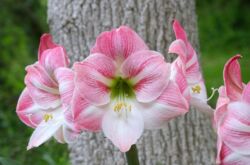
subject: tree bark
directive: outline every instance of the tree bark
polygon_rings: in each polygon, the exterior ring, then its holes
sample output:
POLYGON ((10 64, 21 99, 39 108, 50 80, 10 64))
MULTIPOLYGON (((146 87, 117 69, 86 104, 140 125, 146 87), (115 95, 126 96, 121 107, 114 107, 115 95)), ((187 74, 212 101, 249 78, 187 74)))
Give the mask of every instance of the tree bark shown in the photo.
MULTIPOLYGON (((178 19, 187 31, 190 40, 194 47, 198 49, 198 36, 194 0, 48 0, 48 20, 51 32, 57 42, 65 46, 72 62, 82 60, 89 55, 89 50, 95 42, 95 38, 103 31, 118 27, 121 25, 127 25, 134 29, 147 43, 151 49, 161 52, 169 62, 176 56, 167 54, 167 49, 171 41, 174 41, 174 34, 172 30, 172 22, 174 18, 178 19)), ((208 165, 215 164, 215 135, 211 127, 211 122, 209 118, 192 109, 188 114, 171 121, 162 130, 145 130, 137 144, 140 162, 143 165, 208 165)), ((72 165, 99 165, 126 164, 125 156, 101 133, 82 133, 77 142, 69 146, 72 165)))

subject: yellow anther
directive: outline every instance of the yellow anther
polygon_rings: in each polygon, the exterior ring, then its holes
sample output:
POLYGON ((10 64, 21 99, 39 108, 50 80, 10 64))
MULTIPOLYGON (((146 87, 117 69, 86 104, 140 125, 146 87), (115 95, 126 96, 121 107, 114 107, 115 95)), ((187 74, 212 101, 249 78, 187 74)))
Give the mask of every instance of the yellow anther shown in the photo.
POLYGON ((43 117, 44 121, 47 122, 52 119, 53 119, 53 115, 51 114, 45 114, 43 117))
POLYGON ((115 104, 114 109, 115 112, 119 112, 123 109, 131 111, 131 105, 128 104, 123 102, 117 102, 119 103, 115 104))
POLYGON ((198 93, 198 95, 201 91, 201 86, 200 85, 196 85, 192 87, 192 88, 193 93, 198 93))

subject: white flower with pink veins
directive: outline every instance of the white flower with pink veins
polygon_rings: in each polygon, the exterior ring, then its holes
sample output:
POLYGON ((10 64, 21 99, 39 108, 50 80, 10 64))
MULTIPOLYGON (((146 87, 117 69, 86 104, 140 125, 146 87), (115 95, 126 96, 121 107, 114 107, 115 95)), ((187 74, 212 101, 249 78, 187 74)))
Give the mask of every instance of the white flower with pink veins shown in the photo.
POLYGON ((123 153, 130 149, 131 145, 136 143, 139 137, 141 136, 144 129, 159 128, 166 122, 173 118, 186 113, 189 107, 187 100, 184 96, 178 85, 170 77, 171 72, 170 67, 170 63, 166 63, 163 56, 157 52, 149 50, 145 43, 136 33, 126 26, 122 26, 119 28, 103 33, 98 37, 89 57, 83 61, 74 64, 73 68, 75 72, 75 92, 72 105, 73 117, 78 129, 94 131, 102 130, 107 138, 109 138, 123 153))

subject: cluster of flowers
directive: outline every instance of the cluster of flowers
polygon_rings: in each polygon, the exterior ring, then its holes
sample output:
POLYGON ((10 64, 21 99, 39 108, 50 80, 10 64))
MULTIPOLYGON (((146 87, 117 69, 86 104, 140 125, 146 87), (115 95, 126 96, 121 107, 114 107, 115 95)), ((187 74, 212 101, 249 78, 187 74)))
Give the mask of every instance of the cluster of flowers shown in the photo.
POLYGON ((81 62, 75 62, 72 68, 69 67, 69 59, 64 48, 52 41, 51 35, 45 34, 41 37, 37 62, 25 68, 27 72, 25 79, 26 86, 19 99, 16 111, 19 117, 26 125, 35 129, 31 137, 27 149, 37 147, 52 137, 61 143, 74 141, 82 131, 97 131, 101 130, 108 139, 123 152, 127 152, 134 143, 139 139, 144 129, 162 128, 166 122, 180 115, 187 113, 191 105, 202 111, 214 116, 214 126, 218 133, 218 162, 227 162, 238 161, 239 157, 243 161, 250 159, 247 152, 250 144, 246 139, 249 134, 249 130, 248 112, 250 105, 250 84, 244 85, 241 80, 239 73, 239 65, 237 61, 238 55, 231 59, 225 67, 224 75, 225 79, 225 87, 221 87, 219 91, 220 95, 217 107, 215 112, 207 103, 206 90, 200 69, 196 52, 189 42, 185 32, 178 22, 174 20, 173 27, 176 38, 169 47, 168 52, 178 54, 176 60, 171 63, 164 61, 164 57, 158 52, 150 50, 140 37, 133 31, 125 26, 100 34, 86 59, 81 62))

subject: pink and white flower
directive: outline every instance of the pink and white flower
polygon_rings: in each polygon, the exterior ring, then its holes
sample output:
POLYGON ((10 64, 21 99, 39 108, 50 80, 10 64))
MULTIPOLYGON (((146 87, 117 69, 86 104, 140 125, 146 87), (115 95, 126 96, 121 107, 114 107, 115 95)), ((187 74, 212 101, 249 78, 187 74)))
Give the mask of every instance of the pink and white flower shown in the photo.
POLYGON ((236 55, 229 60, 226 64, 224 68, 224 80, 225 86, 222 86, 219 91, 219 98, 217 103, 216 110, 214 116, 214 125, 217 130, 218 138, 218 142, 217 149, 218 147, 217 160, 217 164, 230 165, 244 165, 249 164, 250 160, 250 97, 250 82, 246 85, 242 82, 240 70, 240 66, 237 60, 242 57, 240 55, 236 55))
POLYGON ((45 33, 41 38, 38 54, 38 62, 26 67, 27 74, 25 78, 25 82, 26 86, 19 99, 16 110, 18 116, 26 125, 35 129, 30 139, 27 149, 38 146, 47 141, 50 137, 54 136, 57 141, 62 143, 72 141, 76 135, 71 128, 72 115, 70 107, 70 104, 73 93, 74 87, 73 79, 74 75, 73 71, 68 68, 69 60, 63 47, 53 43, 51 35, 45 33))
POLYGON ((144 129, 157 128, 161 127, 167 121, 188 111, 188 104, 179 87, 173 80, 170 80, 170 64, 165 62, 163 56, 156 52, 148 50, 148 48, 141 38, 133 31, 127 27, 123 26, 108 32, 105 32, 100 35, 91 51, 91 55, 83 61, 74 64, 73 68, 75 71, 75 92, 72 105, 73 111, 73 118, 77 125, 78 129, 96 131, 102 130, 107 138, 108 138, 123 152, 128 151, 133 143, 134 145, 141 135, 144 129))
POLYGON ((181 88, 184 90, 184 94, 188 100, 190 100, 191 105, 195 106, 197 109, 211 115, 213 114, 213 110, 207 103, 207 99, 206 88, 202 76, 197 55, 195 51, 188 40, 187 37, 186 33, 177 20, 174 20, 173 25, 173 29, 175 33, 176 39, 177 40, 173 41, 169 47, 169 53, 174 53, 178 55, 178 58, 172 63, 171 68, 171 78, 175 81, 179 79, 180 84, 179 82, 181 88), (184 74, 185 79, 183 80, 182 78, 184 74))

